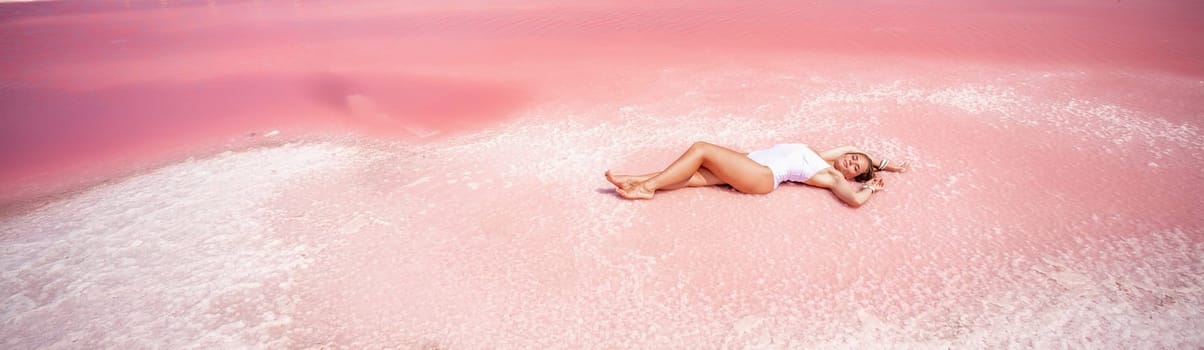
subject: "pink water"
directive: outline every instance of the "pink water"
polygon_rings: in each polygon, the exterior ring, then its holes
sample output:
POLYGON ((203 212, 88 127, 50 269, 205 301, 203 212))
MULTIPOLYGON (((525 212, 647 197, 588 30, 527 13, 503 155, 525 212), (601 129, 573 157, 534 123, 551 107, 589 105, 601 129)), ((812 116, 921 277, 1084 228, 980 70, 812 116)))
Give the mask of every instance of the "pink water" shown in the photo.
POLYGON ((892 348, 1199 348, 1204 341, 1204 210, 1199 203, 1204 159, 1204 4, 1190 1, 980 1, 772 2, 523 2, 225 1, 123 1, 0 3, 0 336, 6 348, 892 348), (886 174, 887 190, 860 209, 847 208, 826 191, 789 184, 766 196, 741 195, 722 188, 675 190, 643 203, 618 200, 601 177, 602 171, 643 172, 663 167, 695 139, 749 151, 779 142, 803 142, 823 147, 851 144, 915 166, 910 174, 886 174))

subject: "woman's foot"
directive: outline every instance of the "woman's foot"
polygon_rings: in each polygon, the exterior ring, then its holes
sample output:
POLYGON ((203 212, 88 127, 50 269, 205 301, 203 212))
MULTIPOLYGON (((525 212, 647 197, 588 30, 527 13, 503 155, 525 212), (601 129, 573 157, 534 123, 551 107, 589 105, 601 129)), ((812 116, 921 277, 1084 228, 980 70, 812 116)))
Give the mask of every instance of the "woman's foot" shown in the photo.
POLYGON ((614 175, 608 170, 605 174, 607 180, 614 185, 617 189, 622 190, 629 190, 638 183, 634 178, 634 176, 620 175, 614 175))
POLYGON ((643 183, 640 183, 629 186, 627 189, 621 188, 617 189, 618 194, 624 198, 629 199, 652 199, 655 191, 646 188, 643 183))

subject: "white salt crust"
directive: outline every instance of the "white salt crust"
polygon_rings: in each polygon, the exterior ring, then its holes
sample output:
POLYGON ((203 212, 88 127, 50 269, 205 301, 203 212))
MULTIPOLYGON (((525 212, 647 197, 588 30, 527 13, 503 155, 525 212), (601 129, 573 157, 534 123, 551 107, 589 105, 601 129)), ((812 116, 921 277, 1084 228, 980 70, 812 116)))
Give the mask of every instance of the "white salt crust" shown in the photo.
POLYGON ((289 293, 294 286, 294 273, 308 264, 311 247, 286 245, 266 222, 272 200, 281 187, 361 160, 363 150, 328 144, 307 144, 222 154, 211 158, 187 161, 92 188, 27 214, 0 222, 0 311, 2 347, 10 349, 107 348, 281 348, 289 343, 281 335, 296 311, 289 293))

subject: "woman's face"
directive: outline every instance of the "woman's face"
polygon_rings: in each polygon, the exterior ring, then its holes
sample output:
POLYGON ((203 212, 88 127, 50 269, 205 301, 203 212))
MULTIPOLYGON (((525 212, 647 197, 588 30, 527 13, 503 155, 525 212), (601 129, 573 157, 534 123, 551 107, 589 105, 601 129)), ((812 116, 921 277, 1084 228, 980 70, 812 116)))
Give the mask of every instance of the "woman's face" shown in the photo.
POLYGON ((834 161, 833 167, 840 172, 847 178, 853 178, 867 170, 870 166, 870 160, 861 154, 855 153, 847 153, 842 155, 834 161))

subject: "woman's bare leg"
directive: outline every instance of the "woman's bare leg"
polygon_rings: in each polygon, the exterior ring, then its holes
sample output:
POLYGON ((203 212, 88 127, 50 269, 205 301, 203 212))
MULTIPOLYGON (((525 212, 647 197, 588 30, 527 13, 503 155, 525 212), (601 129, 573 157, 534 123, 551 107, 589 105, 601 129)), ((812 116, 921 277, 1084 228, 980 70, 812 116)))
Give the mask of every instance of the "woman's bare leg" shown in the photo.
MULTIPOLYGON (((666 186, 658 190, 672 190, 687 187, 701 187, 727 184, 705 168, 701 168, 686 181, 666 186)), ((642 182, 661 173, 657 172, 640 175, 616 175, 608 171, 605 174, 608 181, 614 185, 619 189, 628 190, 642 182)))
POLYGON ((627 199, 651 199, 656 191, 665 188, 669 188, 679 183, 686 182, 701 169, 706 169, 720 180, 741 192, 758 194, 767 193, 773 189, 773 175, 769 169, 750 159, 744 154, 719 146, 703 142, 696 142, 681 156, 663 171, 627 189, 619 188, 618 193, 627 199))
POLYGON ((640 175, 617 175, 608 170, 604 173, 607 181, 613 184, 618 189, 622 189, 626 190, 639 183, 659 173, 657 172, 640 175))

